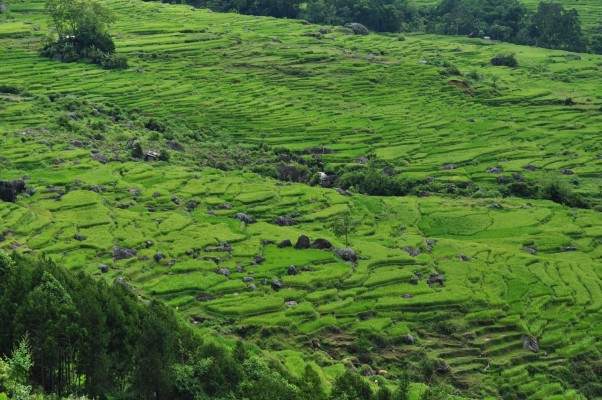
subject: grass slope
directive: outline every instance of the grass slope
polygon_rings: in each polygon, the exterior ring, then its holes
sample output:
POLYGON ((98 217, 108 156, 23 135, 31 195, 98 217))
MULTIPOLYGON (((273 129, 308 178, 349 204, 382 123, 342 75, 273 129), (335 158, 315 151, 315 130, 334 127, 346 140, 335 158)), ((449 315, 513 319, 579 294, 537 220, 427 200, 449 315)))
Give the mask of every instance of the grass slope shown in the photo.
POLYGON ((1 248, 49 256, 66 265, 110 280, 123 276, 141 295, 161 297, 208 334, 240 335, 268 350, 296 374, 306 361, 321 366, 324 380, 331 381, 349 362, 397 374, 408 360, 443 359, 451 368, 446 379, 473 397, 500 396, 499 389, 505 385, 529 398, 582 398, 556 379, 569 357, 602 349, 601 215, 594 210, 572 210, 550 202, 489 198, 462 199, 437 197, 412 198, 346 197, 328 189, 278 183, 254 174, 196 167, 188 161, 207 144, 189 142, 186 156, 174 153, 174 164, 117 161, 102 164, 92 159, 91 149, 123 158, 125 141, 140 135, 160 143, 165 138, 113 117, 111 109, 94 105, 106 101, 167 120, 187 131, 202 131, 214 139, 231 138, 247 143, 268 143, 298 150, 321 144, 337 151, 323 156, 327 163, 348 164, 357 156, 370 155, 389 162, 404 175, 486 183, 496 179, 484 171, 492 165, 537 178, 564 169, 572 169, 580 181, 579 192, 599 198, 602 57, 588 55, 579 60, 563 57, 564 53, 457 38, 415 35, 400 43, 395 36, 346 36, 335 31, 320 38, 303 36, 319 29, 292 21, 217 14, 181 6, 110 0, 121 19, 115 29, 119 50, 129 56, 132 69, 112 73, 85 64, 58 64, 37 57, 35 51, 46 28, 41 1, 14 2, 11 6, 13 20, 0 22, 1 83, 26 88, 25 94, 0 94, 0 180, 28 175, 36 193, 13 204, 0 202, 1 248), (305 234, 312 239, 321 237, 343 246, 328 230, 327 223, 349 209, 360 223, 349 244, 363 257, 354 267, 330 251, 281 249, 275 244, 305 234), (494 54, 514 50, 522 66, 517 69, 495 68, 487 63, 494 54), (441 76, 444 61, 451 62, 475 78, 441 76), (136 257, 118 261, 112 259, 113 246, 137 248, 136 257), (277 215, 298 215, 299 225, 281 228, 271 222, 277 215), (542 349, 538 354, 522 349, 524 336, 537 337, 542 349), (445 286, 428 287, 426 277, 438 271, 446 277, 445 286), (78 95, 59 107, 45 96, 59 93, 78 95), (357 340, 373 354, 370 360, 351 352, 357 340), (231 217, 237 212, 246 212, 259 222, 247 225, 231 217), (276 292, 262 282, 283 281, 284 289, 276 292), (303 271, 292 277, 286 271, 291 264, 303 271), (228 278, 215 272, 220 266, 233 272, 228 278), (442 164, 457 163, 456 170, 441 171, 442 164), (216 251, 222 242, 230 242, 231 251, 216 251), (257 290, 250 292, 244 278, 252 278, 257 290), (406 333, 416 337, 416 345, 405 344, 406 333), (570 108, 562 104, 568 96, 578 103, 570 108), (540 169, 533 173, 522 169, 529 163, 540 169), (312 339, 320 339, 321 349, 311 349, 312 339), (99 273, 100 264, 110 265, 108 274, 99 273), (252 263, 257 254, 267 259, 261 264, 252 263), (166 259, 153 260, 159 251, 166 259))

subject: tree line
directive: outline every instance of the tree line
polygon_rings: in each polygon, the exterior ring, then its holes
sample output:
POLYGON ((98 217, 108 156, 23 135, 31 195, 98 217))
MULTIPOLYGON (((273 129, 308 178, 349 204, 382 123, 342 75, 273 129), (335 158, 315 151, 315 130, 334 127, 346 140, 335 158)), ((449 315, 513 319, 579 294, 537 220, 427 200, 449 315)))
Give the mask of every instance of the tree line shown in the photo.
POLYGON ((578 13, 575 9, 565 9, 561 4, 548 0, 540 2, 536 11, 531 11, 518 0, 443 0, 435 6, 418 8, 406 0, 163 0, 163 2, 180 3, 187 3, 197 7, 204 7, 221 12, 236 12, 244 14, 303 19, 313 23, 336 25, 342 25, 348 22, 359 22, 376 32, 398 32, 418 30, 439 34, 484 37, 519 44, 572 51, 602 53, 602 32, 595 33, 589 38, 583 34, 578 13))

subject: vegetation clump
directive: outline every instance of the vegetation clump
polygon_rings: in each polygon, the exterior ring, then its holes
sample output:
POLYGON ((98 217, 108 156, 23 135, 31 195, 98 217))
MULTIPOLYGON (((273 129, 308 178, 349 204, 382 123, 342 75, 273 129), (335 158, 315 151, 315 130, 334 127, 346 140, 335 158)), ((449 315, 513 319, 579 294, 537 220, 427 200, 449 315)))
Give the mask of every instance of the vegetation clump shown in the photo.
POLYGON ((123 69, 128 67, 126 57, 115 54, 115 44, 109 33, 109 27, 116 19, 114 14, 111 10, 98 0, 46 0, 46 9, 50 18, 50 24, 55 33, 50 35, 46 39, 46 43, 40 51, 41 55, 57 61, 70 62, 85 60, 101 65, 104 69, 123 69))

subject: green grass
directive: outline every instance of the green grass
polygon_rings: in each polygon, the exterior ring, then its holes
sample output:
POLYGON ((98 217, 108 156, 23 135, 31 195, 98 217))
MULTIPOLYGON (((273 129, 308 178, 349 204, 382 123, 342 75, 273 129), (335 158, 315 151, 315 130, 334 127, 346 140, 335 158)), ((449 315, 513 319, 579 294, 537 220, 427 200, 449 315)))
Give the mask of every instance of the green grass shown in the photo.
POLYGON ((602 333, 601 232, 602 217, 596 210, 573 210, 551 202, 499 197, 494 175, 484 172, 492 165, 502 166, 505 177, 517 172, 533 180, 569 167, 581 183, 573 190, 599 201, 601 86, 599 79, 602 56, 584 55, 580 61, 559 57, 565 53, 501 44, 486 45, 464 38, 411 34, 404 43, 389 35, 339 36, 330 42, 302 36, 319 28, 291 21, 212 13, 177 5, 116 0, 108 2, 120 18, 114 29, 119 52, 128 55, 132 67, 124 71, 105 71, 88 64, 59 64, 37 57, 36 50, 47 29, 41 1, 11 3, 13 20, 0 23, 3 82, 27 88, 29 94, 0 103, 0 180, 29 175, 37 193, 14 204, 0 203, 0 249, 47 256, 71 268, 89 272, 109 282, 122 275, 142 298, 158 297, 183 314, 208 318, 197 330, 219 332, 230 339, 245 331, 245 339, 275 353, 295 375, 309 359, 317 361, 326 382, 342 371, 356 332, 370 332, 394 341, 408 333, 417 338, 418 346, 400 345, 403 357, 373 343, 373 368, 401 372, 402 358, 443 357, 452 367, 450 382, 469 381, 492 392, 507 384, 531 398, 577 398, 571 388, 559 387, 549 366, 571 356, 588 353, 602 333), (483 188, 474 199, 449 196, 383 198, 358 195, 347 197, 328 189, 297 184, 277 186, 276 181, 245 170, 227 172, 199 165, 197 158, 210 147, 234 142, 246 146, 269 144, 296 151, 323 144, 336 152, 320 156, 328 169, 351 165, 355 157, 369 155, 377 163, 389 162, 402 178, 433 179, 438 184, 469 181, 483 188), (277 247, 278 242, 304 234, 345 246, 327 226, 348 210, 360 223, 350 236, 350 245, 363 257, 355 266, 344 262, 331 251, 277 247), (77 108, 87 116, 71 131, 57 126, 55 118, 66 113, 65 104, 49 102, 48 94, 73 93, 75 102, 114 103, 124 109, 122 122, 94 112, 91 103, 77 108), (163 148, 171 135, 186 146, 185 153, 170 152, 172 163, 131 161, 126 141, 138 136, 150 147, 163 148), (477 68, 481 81, 459 77, 470 86, 467 94, 448 83, 436 64, 450 60, 465 73, 477 68), (495 68, 487 61, 501 51, 516 51, 520 68, 495 68), (144 130, 142 121, 150 115, 171 124, 167 136, 144 130), (535 335, 548 356, 522 351, 522 336, 535 335), (134 247, 140 252, 129 260, 113 261, 111 248, 134 247), (272 223, 274 216, 297 213, 299 225, 281 228, 272 223), (531 357, 545 367, 529 383, 523 365, 531 357), (91 149, 125 160, 104 165, 91 160, 91 149), (457 332, 444 336, 432 326, 449 319, 457 323, 457 332), (446 279, 444 286, 429 287, 425 280, 438 270, 446 279), (240 211, 257 218, 257 223, 247 225, 230 217, 240 211), (329 359, 306 346, 318 336, 329 359), (229 241, 232 252, 203 251, 229 241), (475 359, 481 352, 491 362, 489 372, 475 359), (51 198, 50 185, 67 192, 59 199, 51 198), (275 292, 269 285, 278 277, 285 288, 275 292), (573 108, 561 105, 567 96, 578 102, 573 108), (231 270, 229 278, 215 273, 220 266, 231 270), (257 289, 251 292, 243 278, 251 277, 257 289), (402 248, 411 247, 422 253, 414 258, 402 248), (97 121, 106 124, 104 132, 90 128, 97 121), (66 146, 75 139, 85 142, 83 148, 66 146), (525 164, 537 165, 539 172, 524 171, 525 164), (456 163, 457 170, 440 170, 447 163, 456 163), (110 265, 108 274, 99 273, 99 264, 110 265), (287 275, 291 264, 301 271, 298 275, 287 275), (167 257, 158 263, 152 257, 159 251, 167 257), (194 211, 187 210, 187 201, 199 203, 194 211), (537 249, 537 256, 524 252, 526 246, 537 249), (93 185, 106 187, 98 193, 88 190, 93 185), (253 262, 257 254, 266 258, 260 265, 253 262), (366 56, 377 51, 382 55, 371 61, 366 56), (578 251, 562 251, 564 246, 578 246, 578 251), (33 32, 26 21, 43 27, 33 32), (298 306, 286 307, 285 301, 298 301, 298 306), (420 274, 417 286, 409 281, 420 274), (427 239, 437 240, 429 250, 427 239))

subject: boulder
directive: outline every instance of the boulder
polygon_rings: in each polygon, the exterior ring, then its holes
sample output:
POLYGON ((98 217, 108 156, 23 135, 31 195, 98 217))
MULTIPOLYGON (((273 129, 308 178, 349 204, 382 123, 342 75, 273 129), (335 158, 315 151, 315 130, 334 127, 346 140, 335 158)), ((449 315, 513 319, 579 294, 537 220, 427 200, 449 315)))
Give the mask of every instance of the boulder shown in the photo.
POLYGON ((221 267, 216 270, 216 273, 222 275, 226 277, 229 277, 231 273, 229 269, 224 267, 221 267))
POLYGON ((254 278, 248 276, 243 278, 243 282, 248 283, 254 282, 254 278))
POLYGON ((261 255, 256 255, 254 258, 255 265, 256 264, 260 264, 264 262, 265 260, 265 258, 261 255))
POLYGON ((355 22, 345 23, 344 27, 350 29, 355 33, 353 34, 368 35, 369 31, 363 24, 355 22))
POLYGON ((99 267, 100 271, 103 273, 107 273, 109 270, 109 266, 105 264, 101 264, 99 267))
POLYGON ((349 248, 344 248, 340 249, 334 249, 333 251, 338 255, 345 261, 356 263, 358 259, 359 258, 357 254, 353 249, 349 248))
POLYGON ((435 274, 431 274, 427 281, 428 285, 432 287, 434 284, 438 283, 441 285, 443 285, 446 279, 437 273, 433 273, 435 274))
POLYGON ((145 247, 148 248, 152 247, 154 244, 154 242, 150 240, 147 240, 145 243, 145 247))
POLYGON ((247 290, 250 291, 254 291, 258 288, 257 287, 254 283, 249 283, 251 284, 247 285, 247 290))
POLYGON ((522 250, 532 255, 536 255, 537 254, 537 250, 534 249, 530 247, 525 246, 522 250))
POLYGON ((100 153, 96 153, 92 155, 92 160, 96 161, 102 164, 105 164, 109 162, 109 160, 107 157, 100 153))
POLYGON ((295 301, 286 301, 285 304, 285 306, 289 307, 293 307, 298 305, 299 304, 295 301))
POLYGON ((129 248, 113 247, 113 259, 116 260, 128 259, 133 257, 137 255, 137 250, 135 249, 129 248))
POLYGON ((435 369, 437 373, 444 374, 449 373, 451 369, 449 365, 443 360, 439 360, 437 363, 436 369, 435 369))
POLYGON ((465 261, 465 262, 469 260, 467 256, 463 254, 460 254, 459 256, 460 260, 465 261))
POLYGON ((525 180, 524 176, 519 173, 514 173, 511 175, 514 180, 518 182, 524 182, 525 180))
POLYGON ((76 234, 73 236, 74 240, 79 241, 84 241, 85 239, 85 237, 84 237, 79 234, 76 234))
POLYGON ((17 179, 9 181, 0 181, 0 200, 7 202, 15 202, 18 194, 19 194, 25 191, 25 183, 23 179, 17 179))
POLYGON ((420 255, 420 251, 417 250, 411 247, 405 247, 401 249, 405 251, 406 251, 409 255, 413 257, 418 257, 416 256, 420 255))
POLYGON ((162 260, 166 258, 166 256, 160 252, 157 252, 153 257, 153 258, 156 262, 160 262, 162 260))
POLYGON ((298 271, 296 267, 292 265, 288 267, 287 272, 288 275, 297 275, 298 273, 298 271))
POLYGON ((238 273, 244 273, 245 271, 245 270, 242 266, 238 265, 237 267, 236 265, 236 269, 238 273))
POLYGON ((343 189, 339 188, 334 188, 335 191, 340 194, 344 196, 352 197, 352 194, 348 192, 343 189))
POLYGON ((540 348, 537 339, 529 336, 527 336, 523 338, 523 348, 524 350, 528 350, 536 353, 539 352, 540 348))
POLYGON ((251 217, 244 213, 236 213, 232 218, 238 219, 239 220, 245 223, 250 224, 255 222, 255 220, 251 217))
POLYGON ((418 281, 417 278, 412 277, 412 278, 409 279, 409 283, 413 285, 418 285, 418 281))
POLYGON ((458 167, 454 164, 446 164, 441 167, 442 170, 453 170, 457 168, 458 167))
POLYGON ((301 235, 298 239, 296 244, 295 245, 295 249, 306 249, 310 247, 310 238, 305 235, 301 235))
POLYGON ((180 152, 184 152, 185 151, 185 147, 181 144, 178 142, 174 140, 168 140, 166 144, 169 149, 180 152))
POLYGON ((114 284, 120 285, 126 289, 131 291, 132 290, 133 290, 131 286, 128 284, 127 283, 124 278, 120 277, 118 277, 114 280, 114 284))
POLYGON ((496 165, 497 166, 492 166, 487 169, 486 172, 489 173, 495 174, 499 174, 503 172, 503 169, 500 167, 496 165))
POLYGON ((312 243, 311 248, 316 249, 330 249, 332 248, 332 244, 327 240, 322 238, 318 238, 312 243))
POLYGON ((415 340, 413 336, 411 334, 407 334, 403 336, 403 338, 405 343, 411 345, 415 344, 415 340))
POLYGON ((274 217, 273 223, 279 226, 291 226, 296 225, 299 223, 298 222, 289 217, 283 216, 279 216, 275 218, 274 217))
POLYGON ((273 290, 278 291, 284 287, 284 286, 280 280, 276 279, 274 279, 271 284, 271 286, 273 290))
POLYGON ((525 169, 529 171, 537 171, 538 169, 538 168, 530 164, 528 164, 524 166, 523 169, 525 169))

